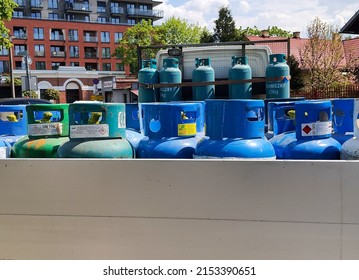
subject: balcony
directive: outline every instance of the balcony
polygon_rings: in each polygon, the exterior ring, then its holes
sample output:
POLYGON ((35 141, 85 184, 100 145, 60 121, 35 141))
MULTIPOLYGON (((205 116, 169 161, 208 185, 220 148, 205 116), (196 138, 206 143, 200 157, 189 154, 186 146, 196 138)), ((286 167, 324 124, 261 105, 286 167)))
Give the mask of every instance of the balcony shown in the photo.
POLYGON ((127 12, 128 17, 136 17, 140 16, 141 17, 154 18, 158 19, 163 18, 163 11, 159 10, 145 10, 134 8, 129 8, 128 7, 127 12))
POLYGON ((98 41, 98 40, 97 36, 90 36, 84 35, 84 42, 93 42, 97 43, 98 41))
POLYGON ((15 49, 14 55, 17 56, 26 56, 28 54, 26 50, 16 51, 15 49))
POLYGON ((14 9, 24 9, 26 5, 26 1, 24 0, 14 0, 14 1, 18 6, 14 9))
POLYGON ((43 7, 43 1, 41 0, 31 0, 30 5, 31 9, 34 10, 41 10, 43 7))
POLYGON ((66 57, 66 52, 64 51, 52 51, 51 53, 51 57, 62 57, 60 58, 66 57))
POLYGON ((53 41, 65 41, 65 39, 64 35, 57 35, 51 34, 50 36, 50 40, 53 41))
POLYGON ((98 58, 98 54, 96 53, 90 52, 86 52, 84 53, 85 57, 86 58, 93 59, 97 59, 98 58))
POLYGON ((114 15, 123 15, 124 13, 124 8, 122 7, 111 7, 111 14, 114 15))
POLYGON ((75 3, 65 2, 65 11, 67 12, 72 11, 70 12, 85 13, 91 13, 91 11, 90 6, 88 2, 79 3, 75 3))
POLYGON ((45 52, 43 51, 35 51, 34 55, 35 53, 35 57, 44 57, 45 56, 45 52))

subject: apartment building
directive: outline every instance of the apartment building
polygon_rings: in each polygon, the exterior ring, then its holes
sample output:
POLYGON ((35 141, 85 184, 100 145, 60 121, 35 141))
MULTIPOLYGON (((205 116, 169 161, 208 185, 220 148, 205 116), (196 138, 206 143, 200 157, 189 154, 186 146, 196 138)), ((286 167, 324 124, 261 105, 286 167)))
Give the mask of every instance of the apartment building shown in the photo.
POLYGON ((162 2, 149 0, 29 0, 14 0, 18 5, 14 12, 12 20, 6 24, 10 31, 12 37, 13 47, 11 56, 8 49, 0 49, 0 75, 10 74, 11 68, 8 61, 12 60, 14 77, 31 80, 31 89, 36 89, 42 98, 46 89, 50 87, 58 89, 63 93, 60 102, 71 102, 75 100, 88 99, 101 85, 96 84, 99 78, 107 76, 125 77, 128 72, 121 60, 113 56, 117 43, 122 37, 125 31, 143 19, 157 20, 163 18, 163 12, 154 8, 162 2))

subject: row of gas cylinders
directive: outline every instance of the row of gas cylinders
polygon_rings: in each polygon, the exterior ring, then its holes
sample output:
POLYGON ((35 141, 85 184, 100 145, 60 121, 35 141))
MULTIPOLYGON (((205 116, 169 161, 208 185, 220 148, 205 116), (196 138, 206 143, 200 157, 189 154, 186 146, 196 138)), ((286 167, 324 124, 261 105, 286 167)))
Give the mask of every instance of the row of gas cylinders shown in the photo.
MULTIPOLYGON (((159 89, 147 87, 144 85, 165 84, 174 84, 182 82, 182 73, 179 67, 179 62, 177 58, 163 58, 163 67, 159 72, 157 69, 157 62, 153 59, 143 61, 142 68, 138 74, 138 80, 141 85, 139 89, 139 103, 160 101, 158 102, 182 101, 182 96, 181 87, 166 87, 162 85, 159 89)), ((290 86, 289 82, 290 78, 289 67, 286 62, 286 56, 283 54, 272 54, 269 58, 269 64, 266 68, 266 98, 289 98, 290 94, 290 86)), ((228 81, 234 81, 241 80, 244 82, 238 83, 229 83, 228 88, 229 99, 252 99, 252 84, 250 81, 252 78, 252 71, 249 65, 247 56, 232 56, 232 66, 228 72, 228 81)), ((215 82, 215 72, 211 65, 211 58, 196 58, 194 68, 192 72, 192 82, 215 82)), ((202 101, 215 98, 215 87, 213 83, 210 85, 201 85, 192 87, 192 100, 197 101, 202 101)))
POLYGON ((359 144, 357 138, 359 134, 357 119, 359 112, 359 100, 350 99, 318 100, 273 101, 268 103, 268 130, 265 134, 265 104, 264 100, 242 99, 223 100, 210 99, 203 102, 174 102, 127 104, 82 102, 71 104, 55 104, 0 106, 0 158, 14 157, 19 158, 202 158, 243 158, 271 160, 280 159, 358 159, 359 144))

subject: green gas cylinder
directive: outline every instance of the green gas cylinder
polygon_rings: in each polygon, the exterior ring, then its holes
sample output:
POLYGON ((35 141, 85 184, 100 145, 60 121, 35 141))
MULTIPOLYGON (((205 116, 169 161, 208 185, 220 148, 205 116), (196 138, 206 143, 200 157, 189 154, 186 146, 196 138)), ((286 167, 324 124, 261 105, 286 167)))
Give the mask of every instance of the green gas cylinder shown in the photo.
POLYGON ((13 147, 13 157, 20 158, 55 158, 57 155, 57 150, 61 145, 69 140, 69 129, 68 108, 68 104, 39 104, 37 105, 28 105, 26 108, 28 120, 28 135, 18 140, 13 147))
POLYGON ((134 152, 130 143, 126 138, 126 127, 125 104, 121 103, 94 103, 86 102, 84 103, 74 103, 69 105, 69 114, 70 128, 69 132, 70 140, 62 145, 58 150, 57 154, 59 158, 134 158, 134 152))

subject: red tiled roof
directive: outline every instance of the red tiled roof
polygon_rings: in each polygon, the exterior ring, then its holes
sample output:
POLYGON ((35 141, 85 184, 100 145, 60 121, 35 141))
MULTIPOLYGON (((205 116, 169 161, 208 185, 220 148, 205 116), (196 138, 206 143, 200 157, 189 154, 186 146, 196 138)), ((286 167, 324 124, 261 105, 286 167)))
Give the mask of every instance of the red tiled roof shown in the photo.
POLYGON ((354 38, 352 39, 343 40, 343 44, 345 55, 346 60, 348 61, 352 58, 350 57, 358 59, 359 57, 359 38, 354 38))

